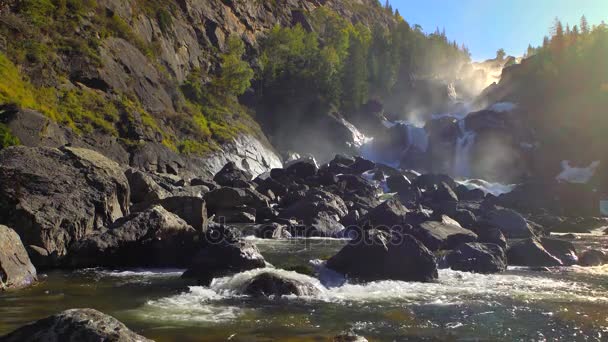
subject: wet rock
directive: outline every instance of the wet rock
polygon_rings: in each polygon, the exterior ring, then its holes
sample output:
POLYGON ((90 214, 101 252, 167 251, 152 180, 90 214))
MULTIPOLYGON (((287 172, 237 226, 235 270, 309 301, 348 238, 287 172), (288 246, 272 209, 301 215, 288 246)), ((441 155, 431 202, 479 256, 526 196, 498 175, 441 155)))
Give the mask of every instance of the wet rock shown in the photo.
POLYGON ((595 250, 587 250, 580 255, 579 262, 580 266, 600 266, 608 263, 608 257, 603 251, 595 250))
POLYGON ((122 323, 114 318, 93 309, 71 309, 26 325, 0 338, 4 342, 23 342, 46 341, 80 341, 84 342, 105 341, 125 342, 146 341, 153 341, 131 331, 122 323))
POLYGON ((540 267, 563 266, 562 261, 549 253, 537 239, 533 238, 526 239, 510 242, 510 245, 507 251, 508 264, 510 265, 536 267, 540 267))
POLYGON ((482 190, 478 189, 468 189, 466 186, 462 185, 458 185, 456 189, 455 188, 455 192, 459 199, 465 201, 481 201, 485 198, 485 194, 482 190))
POLYGON ((369 160, 359 157, 355 157, 355 162, 348 167, 358 174, 361 174, 367 171, 372 170, 375 168, 376 164, 373 162, 369 160))
POLYGON ((356 225, 359 221, 360 219, 360 215, 358 210, 351 210, 347 215, 342 218, 340 222, 343 226, 347 227, 356 225))
POLYGON ((579 260, 577 255, 577 251, 575 247, 571 242, 559 239, 553 238, 541 238, 540 241, 543 247, 552 255, 561 260, 564 266, 569 266, 576 265, 579 260))
POLYGON ((229 162, 216 174, 214 178, 214 182, 222 186, 237 188, 246 188, 250 187, 250 181, 252 180, 253 176, 249 173, 237 167, 234 162, 229 162))
POLYGON ((6 226, 0 225, 0 291, 20 289, 31 285, 37 281, 37 275, 35 267, 32 264, 25 248, 18 234, 12 229, 6 226))
POLYGON ((333 338, 333 342, 368 342, 368 341, 365 337, 361 336, 358 335, 353 332, 346 332, 336 336, 333 338))
POLYGON ((432 221, 428 221, 417 226, 412 230, 411 234, 424 244, 430 251, 435 251, 445 249, 447 250, 452 249, 461 244, 471 242, 477 241, 477 235, 473 232, 469 230, 453 224, 432 221))
POLYGON ((192 255, 196 251, 199 244, 197 232, 182 219, 166 210, 161 206, 156 206, 143 212, 133 214, 118 221, 107 230, 87 237, 70 246, 67 266, 76 268, 93 267, 182 267, 188 264, 192 255))
POLYGON ((311 282, 305 282, 302 276, 298 277, 291 276, 280 274, 273 272, 265 272, 259 274, 252 279, 246 286, 244 293, 250 296, 257 297, 269 297, 273 296, 278 297, 289 295, 304 296, 312 296, 316 295, 321 291, 311 282))
POLYGON ((327 261, 327 267, 354 279, 362 281, 390 280, 413 281, 430 281, 438 277, 435 256, 423 244, 410 235, 392 234, 377 230, 368 230, 360 239, 352 240, 335 255, 327 261))
POLYGON ((69 245, 102 228, 109 225, 117 219, 129 213, 129 186, 123 170, 119 165, 94 151, 68 147, 60 149, 46 148, 30 148, 21 146, 3 149, 0 153, 0 223, 14 226, 25 245, 34 245, 45 249, 49 255, 55 254, 60 258, 66 254, 69 245))
POLYGON ((251 241, 240 240, 240 234, 234 230, 222 225, 212 225, 207 232, 204 244, 200 251, 194 256, 190 266, 182 276, 184 279, 193 279, 198 284, 202 286, 208 286, 215 277, 223 276, 253 269, 265 267, 266 263, 256 246, 251 241))
POLYGON ((494 244, 472 243, 466 243, 457 247, 446 256, 447 263, 451 269, 461 271, 487 274, 492 273, 500 273, 505 271, 507 266, 507 258, 504 249, 499 246, 494 244))
POLYGON ((501 230, 507 239, 527 238, 534 237, 535 235, 527 221, 522 215, 511 209, 497 209, 487 213, 484 217, 488 224, 496 227, 501 230))

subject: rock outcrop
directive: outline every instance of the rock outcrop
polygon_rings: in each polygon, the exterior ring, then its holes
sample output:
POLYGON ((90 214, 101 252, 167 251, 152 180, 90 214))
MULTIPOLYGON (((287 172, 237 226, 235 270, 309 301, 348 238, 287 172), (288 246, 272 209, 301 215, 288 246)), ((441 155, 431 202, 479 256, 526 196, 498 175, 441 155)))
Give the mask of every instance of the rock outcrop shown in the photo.
POLYGON ((0 291, 19 289, 24 288, 31 285, 37 281, 37 275, 35 267, 33 266, 27 253, 18 235, 15 231, 8 227, 0 225, 0 291))
POLYGON ((60 257, 65 255, 69 245, 102 228, 111 225, 115 220, 128 214, 130 196, 128 182, 120 165, 91 150, 67 147, 61 149, 45 148, 12 147, 0 151, 0 222, 15 227, 25 245, 32 245, 42 248, 49 254, 54 254, 60 257))
POLYGON ((199 246, 198 233, 182 219, 166 210, 161 206, 156 206, 143 212, 133 214, 117 221, 108 230, 88 236, 84 239, 76 242, 70 246, 68 258, 68 266, 76 268, 98 267, 186 267, 199 246))
POLYGON ((93 309, 71 309, 26 325, 0 338, 1 342, 24 342, 47 341, 79 341, 86 342, 103 341, 126 342, 143 342, 152 341, 128 329, 124 324, 112 317, 93 309))
POLYGON ((493 244, 471 243, 466 243, 457 247, 446 256, 446 262, 451 269, 461 271, 487 274, 504 272, 507 267, 507 258, 504 249, 497 245, 493 244))

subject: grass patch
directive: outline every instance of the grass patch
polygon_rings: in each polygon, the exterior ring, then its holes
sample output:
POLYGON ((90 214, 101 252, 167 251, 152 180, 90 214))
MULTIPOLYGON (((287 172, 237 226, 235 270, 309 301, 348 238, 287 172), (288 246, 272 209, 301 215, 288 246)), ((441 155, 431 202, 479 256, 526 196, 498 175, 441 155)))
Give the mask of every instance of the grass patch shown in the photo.
POLYGON ((10 131, 9 127, 4 124, 0 124, 0 149, 2 149, 11 146, 15 146, 20 144, 20 142, 18 138, 12 135, 10 131))

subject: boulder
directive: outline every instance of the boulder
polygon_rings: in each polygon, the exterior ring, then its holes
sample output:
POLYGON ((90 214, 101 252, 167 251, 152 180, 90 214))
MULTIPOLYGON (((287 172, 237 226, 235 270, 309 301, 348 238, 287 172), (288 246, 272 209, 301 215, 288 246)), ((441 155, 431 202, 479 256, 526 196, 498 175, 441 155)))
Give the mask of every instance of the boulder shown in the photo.
POLYGON ((169 197, 169 193, 154 181, 154 179, 148 175, 140 171, 133 169, 128 169, 125 173, 130 189, 130 199, 132 203, 137 203, 149 201, 156 201, 164 198, 169 197))
POLYGON ((407 192, 411 189, 412 185, 411 181, 406 177, 402 175, 395 175, 387 178, 386 182, 388 187, 391 192, 395 192, 399 193, 403 192, 407 192))
POLYGON ((204 232, 207 228, 208 222, 208 217, 206 203, 202 198, 187 196, 176 196, 174 197, 169 197, 158 201, 158 204, 168 211, 178 216, 195 229, 200 232, 204 232))
POLYGON ((320 292, 319 288, 313 283, 313 279, 305 280, 308 276, 300 275, 292 271, 293 274, 286 274, 274 272, 264 272, 255 276, 245 287, 244 292, 247 295, 255 297, 278 297, 290 295, 303 296, 313 296, 319 294, 320 292))
POLYGON ((79 341, 86 342, 109 341, 119 342, 152 341, 128 329, 124 324, 112 317, 93 309, 71 309, 26 325, 0 338, 4 342, 24 342, 47 341, 79 341))
POLYGON ((587 250, 580 255, 579 262, 580 266, 600 266, 608 263, 608 256, 603 251, 595 250, 587 250))
POLYGON ((246 206, 240 206, 233 208, 221 208, 216 211, 214 221, 222 223, 256 223, 256 209, 246 206))
POLYGON ((487 223, 500 229, 507 239, 530 238, 535 236, 530 226, 524 217, 516 211, 509 209, 497 209, 491 211, 484 216, 487 223))
POLYGON ((562 266, 563 264, 559 259, 549 253, 537 239, 533 238, 529 238, 511 242, 507 252, 508 265, 536 267, 541 267, 562 266))
POLYGON ((213 215, 219 209, 234 208, 242 206, 247 206, 255 209, 268 207, 268 198, 267 198, 255 190, 247 188, 239 188, 224 187, 211 191, 204 196, 210 216, 213 215))
POLYGON ((82 240, 76 242, 70 247, 67 266, 76 268, 95 267, 182 267, 187 265, 199 245, 197 232, 182 219, 166 210, 161 206, 156 206, 143 212, 136 213, 119 220, 106 231, 89 236, 82 240))
POLYGON ((373 162, 369 160, 359 157, 355 157, 354 163, 353 163, 348 167, 358 174, 361 174, 367 171, 372 170, 375 168, 376 164, 373 162))
POLYGON ((353 332, 349 331, 350 332, 345 332, 341 334, 334 337, 332 341, 335 342, 368 342, 368 341, 365 337, 361 336, 358 335, 353 332))
POLYGON ((199 252, 194 256, 190 266, 182 276, 183 278, 195 280, 198 285, 204 286, 208 286, 215 277, 223 276, 253 269, 265 267, 266 263, 256 246, 252 242, 239 239, 241 235, 234 230, 222 225, 210 225, 209 229, 206 234, 205 242, 199 252))
POLYGON ((391 198, 371 210, 359 220, 359 227, 370 226, 377 229, 388 230, 394 227, 403 226, 406 220, 406 216, 410 211, 397 199, 391 198))
POLYGON ((437 188, 443 183, 446 183, 451 189, 455 189, 457 187, 457 183, 450 177, 446 175, 440 174, 423 174, 415 179, 413 185, 421 189, 430 190, 437 188))
POLYGON ((129 186, 123 170, 119 165, 96 152, 89 150, 67 147, 59 149, 49 148, 32 148, 19 146, 7 148, 0 151, 0 223, 14 226, 25 245, 33 245, 45 249, 49 255, 56 255, 59 259, 65 255, 69 245, 106 226, 129 213, 129 186))
POLYGON ((576 250, 575 246, 571 242, 555 238, 541 238, 540 241, 543 247, 552 255, 561 260, 564 266, 569 266, 576 265, 579 261, 576 250))
POLYGON ((411 234, 424 244, 428 248, 432 251, 453 249, 455 247, 464 243, 473 242, 477 241, 477 235, 470 230, 466 229, 454 224, 432 221, 427 221, 413 228, 411 234))
POLYGON ((305 197, 295 202, 280 213, 280 216, 284 218, 291 218, 302 221, 306 224, 312 224, 314 220, 318 218, 321 213, 325 213, 329 216, 335 217, 336 221, 345 216, 348 212, 346 205, 340 197, 324 190, 312 190, 307 193, 305 197))
POLYGON ((499 246, 504 249, 508 248, 507 247, 507 241, 504 235, 501 230, 495 227, 491 226, 486 226, 482 225, 473 228, 472 230, 478 235, 478 242, 485 243, 495 244, 499 246))
POLYGON ((312 177, 316 175, 318 171, 318 167, 313 159, 302 159, 295 162, 286 167, 285 170, 286 173, 300 179, 305 179, 309 177, 312 177))
POLYGON ((216 174, 213 180, 216 183, 222 186, 238 188, 246 188, 250 187, 250 182, 253 177, 250 173, 239 168, 238 168, 234 162, 229 162, 216 174))
POLYGON ((0 291, 18 289, 24 288, 31 285, 37 281, 37 275, 35 267, 32 264, 25 248, 19 236, 13 229, 0 225, 0 291))
POLYGON ((460 271, 486 274, 493 273, 500 273, 505 271, 507 267, 507 258, 504 249, 499 246, 494 244, 472 243, 466 243, 457 247, 446 256, 447 263, 451 269, 460 271))
POLYGON ((475 214, 468 210, 464 209, 458 209, 453 215, 454 219, 463 227, 469 229, 471 229, 477 225, 477 218, 475 214))
POLYGON ((327 261, 327 267, 354 279, 361 281, 392 280, 429 282, 438 277, 436 261, 434 255, 420 242, 410 235, 394 234, 374 229, 366 231, 358 240, 352 240, 335 255, 327 261))

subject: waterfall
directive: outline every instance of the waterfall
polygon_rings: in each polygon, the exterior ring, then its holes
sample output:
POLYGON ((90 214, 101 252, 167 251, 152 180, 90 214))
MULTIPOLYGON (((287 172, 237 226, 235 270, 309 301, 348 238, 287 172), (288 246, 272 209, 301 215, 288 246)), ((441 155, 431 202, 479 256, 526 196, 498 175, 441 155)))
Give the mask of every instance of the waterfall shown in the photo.
POLYGON ((466 121, 463 119, 458 122, 458 124, 460 131, 460 136, 457 141, 454 159, 454 165, 453 170, 454 176, 458 177, 467 178, 471 176, 471 150, 475 142, 476 136, 475 132, 466 130, 466 121))

